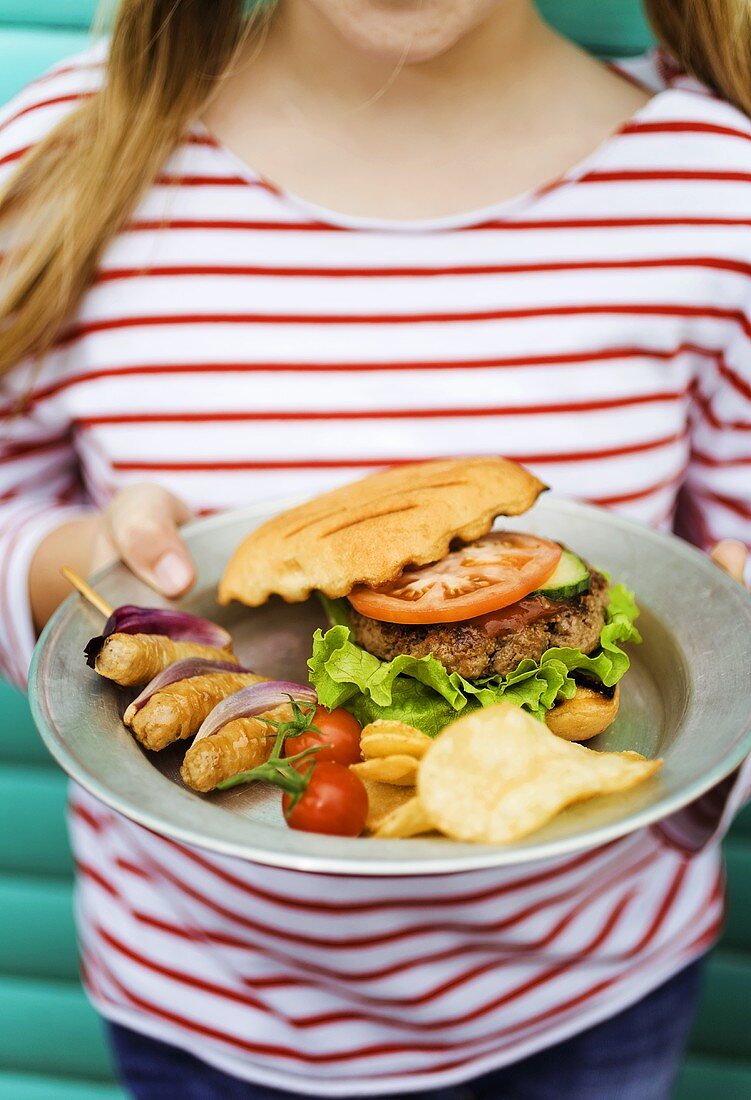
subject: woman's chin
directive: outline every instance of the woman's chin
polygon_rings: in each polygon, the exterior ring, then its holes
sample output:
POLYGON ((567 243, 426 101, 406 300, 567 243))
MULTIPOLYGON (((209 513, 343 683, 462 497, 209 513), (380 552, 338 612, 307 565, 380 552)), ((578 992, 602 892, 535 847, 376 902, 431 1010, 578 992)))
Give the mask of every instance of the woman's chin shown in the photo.
POLYGON ((495 0, 370 0, 307 0, 323 14, 350 46, 369 59, 382 64, 419 64, 428 62, 447 52, 478 26, 497 4, 495 0))

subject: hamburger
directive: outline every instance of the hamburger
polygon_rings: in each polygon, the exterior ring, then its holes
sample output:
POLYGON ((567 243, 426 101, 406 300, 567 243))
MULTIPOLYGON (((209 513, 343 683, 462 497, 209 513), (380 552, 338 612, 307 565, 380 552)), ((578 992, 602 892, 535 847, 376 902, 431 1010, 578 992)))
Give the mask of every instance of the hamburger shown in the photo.
POLYGON ((563 737, 582 741, 605 730, 618 711, 618 683, 630 664, 621 644, 640 640, 634 622, 638 612, 631 592, 610 580, 572 548, 508 525, 508 519, 527 513, 546 487, 525 468, 498 456, 436 461, 395 467, 334 490, 279 515, 250 533, 233 555, 220 582, 218 598, 223 605, 235 599, 253 608, 276 594, 289 603, 303 601, 316 592, 323 601, 331 628, 315 632, 309 668, 311 681, 324 707, 345 706, 362 724, 381 718, 398 718, 433 736, 461 712, 506 700, 523 707, 563 737), (504 517, 504 528, 493 529, 497 518, 504 517))

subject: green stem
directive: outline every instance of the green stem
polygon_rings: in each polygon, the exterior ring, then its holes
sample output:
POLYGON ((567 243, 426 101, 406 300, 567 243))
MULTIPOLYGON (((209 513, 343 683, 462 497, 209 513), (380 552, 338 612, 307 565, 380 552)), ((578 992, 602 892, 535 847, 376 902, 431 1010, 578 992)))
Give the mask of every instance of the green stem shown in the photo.
POLYGON ((267 781, 293 795, 301 795, 307 787, 310 771, 304 774, 293 767, 295 761, 313 756, 320 751, 320 747, 312 747, 290 757, 283 758, 278 755, 285 737, 280 730, 269 760, 250 770, 242 772, 217 784, 218 789, 227 789, 245 783, 257 781, 267 781))
POLYGON ((323 746, 313 746, 292 756, 282 757, 281 755, 286 738, 309 732, 321 733, 309 720, 315 712, 315 704, 311 704, 312 709, 305 710, 290 695, 290 702, 293 713, 292 721, 282 722, 266 717, 258 718, 276 731, 275 738, 270 755, 266 762, 252 769, 240 773, 216 785, 220 789, 227 789, 243 783, 266 780, 298 798, 305 792, 312 768, 308 770, 304 775, 294 768, 294 762, 317 753, 323 746))

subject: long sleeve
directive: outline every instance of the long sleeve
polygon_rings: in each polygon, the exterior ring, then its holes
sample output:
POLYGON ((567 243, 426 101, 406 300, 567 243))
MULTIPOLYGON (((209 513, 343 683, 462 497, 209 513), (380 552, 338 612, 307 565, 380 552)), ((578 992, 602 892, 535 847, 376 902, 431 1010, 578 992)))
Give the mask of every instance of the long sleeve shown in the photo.
POLYGON ((43 416, 32 403, 25 411, 16 411, 27 386, 28 371, 17 371, 0 384, 1 419, 0 424, 0 672, 19 686, 24 687, 35 639, 28 589, 29 568, 37 547, 51 530, 86 511, 84 496, 79 483, 77 458, 72 444, 70 425, 43 416))
MULTIPOLYGON (((734 538, 751 547, 751 309, 738 316, 738 335, 698 376, 692 411, 692 451, 689 469, 682 493, 677 525, 678 532, 708 552, 721 539, 734 538)), ((736 813, 751 796, 751 757, 736 772, 689 807, 660 823, 657 828, 666 839, 682 850, 697 851, 715 838, 724 835, 736 813)), ((747 581, 751 582, 750 567, 747 571, 747 581)))
POLYGON ((721 539, 734 538, 751 547, 751 306, 738 317, 738 334, 729 346, 704 362, 704 369, 699 373, 693 405, 692 454, 684 489, 679 526, 679 531, 703 549, 708 550, 721 539))
MULTIPOLYGON (((0 674, 25 687, 29 662, 35 639, 28 595, 28 570, 37 547, 51 530, 86 510, 85 499, 79 483, 78 464, 72 441, 71 425, 62 405, 52 401, 23 403, 36 382, 37 389, 53 379, 46 362, 40 372, 27 362, 0 381, 0 674)), ((15 99, 0 109, 0 189, 8 182, 24 152, 42 138, 100 82, 99 53, 92 53, 62 64, 22 91, 15 99)))

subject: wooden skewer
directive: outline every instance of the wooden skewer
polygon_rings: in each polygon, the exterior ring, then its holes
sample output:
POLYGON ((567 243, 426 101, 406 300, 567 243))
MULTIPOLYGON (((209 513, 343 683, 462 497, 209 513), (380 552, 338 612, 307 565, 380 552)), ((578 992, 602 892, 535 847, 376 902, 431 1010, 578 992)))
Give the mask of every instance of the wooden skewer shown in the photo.
POLYGON ((86 600, 107 618, 112 614, 113 608, 80 576, 68 567, 62 567, 60 571, 63 576, 80 594, 86 600))

